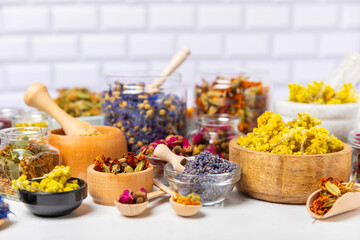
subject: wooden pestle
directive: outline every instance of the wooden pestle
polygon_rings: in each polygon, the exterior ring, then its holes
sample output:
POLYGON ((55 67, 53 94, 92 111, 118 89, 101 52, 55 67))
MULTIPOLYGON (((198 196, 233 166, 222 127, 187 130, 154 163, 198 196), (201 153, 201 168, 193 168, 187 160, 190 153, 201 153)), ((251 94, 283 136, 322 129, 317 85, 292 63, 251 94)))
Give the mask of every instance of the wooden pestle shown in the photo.
POLYGON ((51 98, 47 90, 46 86, 40 83, 35 83, 28 88, 25 93, 24 98, 25 103, 29 106, 34 107, 40 110, 45 112, 51 116, 59 122, 63 129, 66 135, 71 136, 86 136, 100 133, 96 129, 92 127, 90 123, 83 121, 77 119, 71 116, 61 109, 51 98))

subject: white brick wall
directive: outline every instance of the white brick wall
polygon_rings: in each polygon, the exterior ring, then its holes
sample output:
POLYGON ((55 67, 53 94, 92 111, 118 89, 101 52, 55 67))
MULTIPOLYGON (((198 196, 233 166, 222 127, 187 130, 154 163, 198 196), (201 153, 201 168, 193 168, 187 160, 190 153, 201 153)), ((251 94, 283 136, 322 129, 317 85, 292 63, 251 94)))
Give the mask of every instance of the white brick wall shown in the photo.
POLYGON ((199 79, 200 71, 219 69, 232 69, 241 67, 260 68, 269 70, 269 78, 277 88, 284 90, 281 94, 275 94, 277 98, 286 96, 286 84, 296 81, 305 83, 314 80, 325 80, 347 52, 360 51, 360 2, 356 0, 290 0, 165 0, 31 0, 0 0, 0 106, 11 106, 22 105, 22 92, 31 83, 39 81, 48 85, 50 89, 67 86, 86 86, 98 89, 104 82, 104 74, 117 72, 140 71, 163 68, 174 53, 183 46, 191 48, 192 54, 184 65, 179 68, 191 96, 194 82, 199 79), (12 99, 10 103, 1 99, 12 99))

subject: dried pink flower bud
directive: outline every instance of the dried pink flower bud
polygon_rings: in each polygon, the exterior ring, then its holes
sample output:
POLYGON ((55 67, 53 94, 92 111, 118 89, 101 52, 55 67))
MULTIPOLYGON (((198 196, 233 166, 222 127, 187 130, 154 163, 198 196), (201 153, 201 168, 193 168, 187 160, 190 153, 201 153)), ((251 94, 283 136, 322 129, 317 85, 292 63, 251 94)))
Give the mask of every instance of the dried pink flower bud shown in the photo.
POLYGON ((128 204, 132 204, 134 201, 134 193, 130 190, 124 190, 124 191, 120 197, 118 201, 121 203, 128 204))

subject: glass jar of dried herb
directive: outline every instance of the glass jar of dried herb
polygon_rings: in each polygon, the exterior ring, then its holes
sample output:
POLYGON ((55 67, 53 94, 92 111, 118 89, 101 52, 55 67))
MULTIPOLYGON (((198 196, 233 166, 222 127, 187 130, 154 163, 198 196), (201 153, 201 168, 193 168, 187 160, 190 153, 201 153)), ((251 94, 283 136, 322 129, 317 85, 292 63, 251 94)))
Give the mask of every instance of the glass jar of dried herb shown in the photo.
POLYGON ((221 158, 225 159, 229 159, 229 142, 234 138, 238 137, 242 133, 238 133, 237 126, 241 120, 235 115, 223 114, 217 114, 211 115, 205 114, 207 115, 200 116, 197 120, 197 129, 191 133, 189 138, 193 145, 204 145, 206 150, 213 154, 217 154, 221 158))
POLYGON ((164 139, 169 135, 184 135, 186 130, 186 90, 184 86, 181 82, 181 77, 178 73, 165 77, 159 76, 159 72, 150 72, 116 75, 110 75, 106 76, 109 87, 102 93, 102 110, 104 114, 105 121, 105 125, 118 127, 125 135, 128 145, 128 151, 133 152, 137 152, 142 146, 147 145, 159 139, 164 139), (165 81, 164 83, 155 89, 153 86, 153 80, 165 81))
POLYGON ((195 112, 198 117, 205 114, 227 114, 234 115, 240 118, 241 120, 238 126, 239 131, 246 133, 250 132, 256 126, 258 117, 270 107, 270 83, 266 77, 266 71, 260 70, 254 70, 245 69, 241 70, 236 70, 232 72, 227 71, 223 72, 219 71, 205 72, 201 73, 201 81, 195 85, 195 112))
POLYGON ((15 127, 1 130, 0 133, 1 142, 0 151, 0 194, 6 196, 4 197, 13 198, 18 194, 11 187, 11 181, 19 178, 22 174, 26 175, 29 180, 33 178, 41 177, 46 174, 52 171, 56 165, 61 165, 61 156, 59 151, 55 148, 49 145, 48 138, 51 132, 49 128, 33 127, 15 127))
POLYGON ((50 119, 48 115, 44 112, 39 111, 35 110, 30 110, 16 115, 12 117, 12 126, 15 127, 49 127, 50 125, 50 119))

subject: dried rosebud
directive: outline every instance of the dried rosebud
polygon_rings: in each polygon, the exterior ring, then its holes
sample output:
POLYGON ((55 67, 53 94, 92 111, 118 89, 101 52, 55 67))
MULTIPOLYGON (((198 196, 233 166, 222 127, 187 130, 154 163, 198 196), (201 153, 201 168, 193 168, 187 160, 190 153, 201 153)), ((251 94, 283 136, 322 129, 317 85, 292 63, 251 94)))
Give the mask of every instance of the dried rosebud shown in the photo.
POLYGON ((118 201, 121 203, 127 204, 131 204, 133 203, 135 198, 134 197, 134 193, 130 190, 125 190, 120 197, 118 201))
POLYGON ((195 146, 194 150, 192 154, 192 155, 196 155, 205 150, 205 145, 200 144, 200 145, 195 146))
POLYGON ((178 135, 173 136, 169 135, 166 139, 167 144, 170 149, 174 148, 176 146, 181 146, 183 138, 182 136, 178 135), (170 136, 172 137, 169 137, 170 136))
POLYGON ((198 144, 202 143, 203 139, 202 134, 199 132, 197 133, 192 137, 192 141, 194 145, 198 145, 198 144))
POLYGON ((183 151, 184 154, 188 154, 187 155, 192 153, 193 151, 193 146, 191 146, 188 140, 184 137, 182 141, 183 151))
POLYGON ((142 203, 146 201, 147 201, 147 191, 143 188, 140 189, 140 190, 135 193, 135 199, 136 203, 142 203))
POLYGON ((172 149, 172 153, 173 152, 178 155, 183 155, 183 152, 181 146, 176 146, 172 149))
POLYGON ((149 147, 145 145, 146 146, 144 146, 140 148, 140 153, 145 153, 147 151, 149 147))

